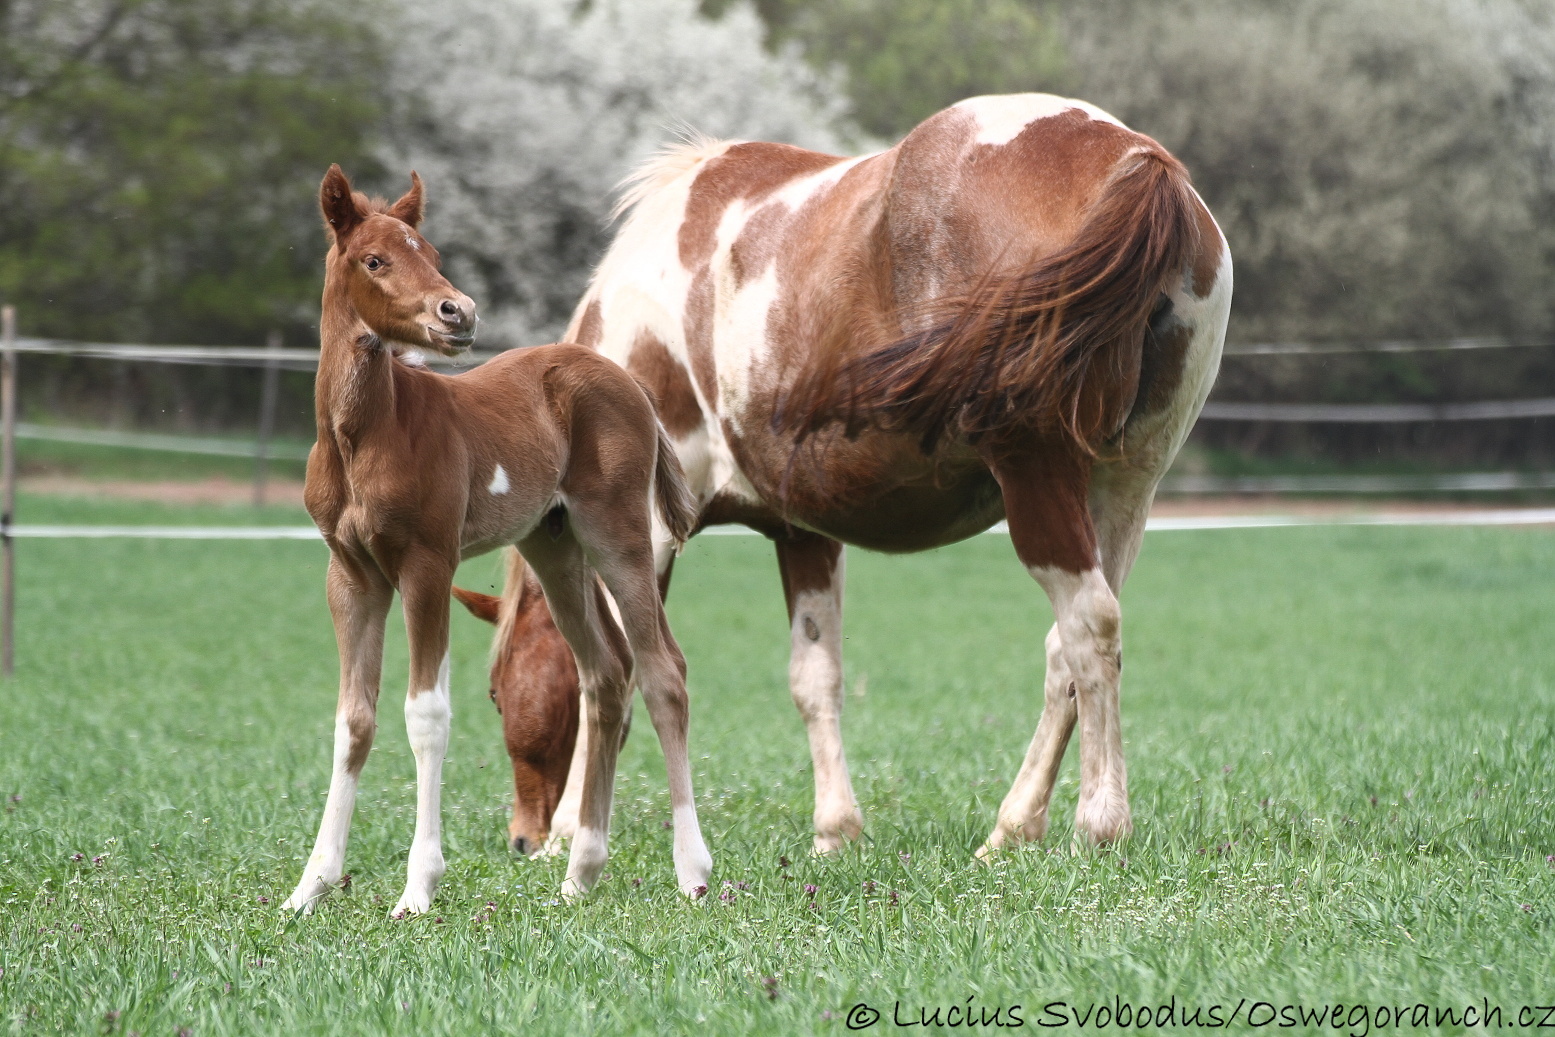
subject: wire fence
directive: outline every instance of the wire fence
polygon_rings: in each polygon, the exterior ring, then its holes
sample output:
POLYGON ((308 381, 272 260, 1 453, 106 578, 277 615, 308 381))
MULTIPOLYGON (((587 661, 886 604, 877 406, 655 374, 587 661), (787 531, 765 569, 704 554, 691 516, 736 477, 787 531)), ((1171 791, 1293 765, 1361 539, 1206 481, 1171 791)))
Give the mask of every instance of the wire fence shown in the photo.
MULTIPOLYGON (((80 342, 15 336, 15 307, 0 307, 0 462, 0 543, 3 547, 3 587, 0 592, 0 672, 10 676, 14 661, 14 543, 15 539, 319 540, 312 526, 152 526, 28 525, 14 522, 16 473, 15 442, 20 439, 149 451, 253 459, 255 504, 264 503, 268 461, 306 459, 306 444, 274 442, 277 373, 283 370, 306 371, 317 368, 317 350, 282 347, 277 334, 262 348, 80 342), (265 373, 255 438, 175 435, 16 421, 17 356, 58 355, 118 361, 259 368, 265 373)), ((1473 493, 1555 489, 1555 472, 1470 472, 1443 475, 1169 476, 1160 489, 1175 494, 1387 494, 1434 492, 1473 493)), ((1206 404, 1199 420, 1213 422, 1340 423, 1367 424, 1504 420, 1555 416, 1555 398, 1447 403, 1319 404, 1215 401, 1206 404)), ((1449 511, 1324 515, 1230 515, 1150 518, 1147 531, 1276 527, 1306 525, 1502 525, 1555 524, 1555 509, 1505 508, 1449 511)), ((1268 343, 1228 347, 1226 356, 1279 356, 1368 352, 1393 353, 1526 348, 1555 344, 1490 338, 1462 338, 1428 342, 1385 342, 1364 344, 1268 343)), ((427 355, 426 361, 451 369, 469 369, 497 354, 483 352, 452 359, 427 355)), ((752 533, 740 527, 715 527, 704 532, 717 535, 752 533)), ((996 535, 1009 532, 1001 522, 987 532, 996 535)))

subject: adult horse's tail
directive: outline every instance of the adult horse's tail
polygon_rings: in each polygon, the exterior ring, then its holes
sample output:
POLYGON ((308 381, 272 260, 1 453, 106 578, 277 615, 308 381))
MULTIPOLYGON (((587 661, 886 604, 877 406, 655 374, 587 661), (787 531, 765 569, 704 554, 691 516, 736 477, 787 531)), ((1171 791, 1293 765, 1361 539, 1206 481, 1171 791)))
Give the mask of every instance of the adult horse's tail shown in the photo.
POLYGON ((975 440, 1034 432, 1064 436, 1088 451, 1121 428, 1135 400, 1143 348, 1153 310, 1193 260, 1200 244, 1201 204, 1181 163, 1155 144, 1140 153, 1105 185, 1071 243, 1019 273, 991 275, 960 297, 936 302, 924 329, 879 348, 844 356, 834 352, 799 378, 774 420, 802 437, 840 420, 850 435, 870 426, 919 435, 927 452, 948 432, 975 440))

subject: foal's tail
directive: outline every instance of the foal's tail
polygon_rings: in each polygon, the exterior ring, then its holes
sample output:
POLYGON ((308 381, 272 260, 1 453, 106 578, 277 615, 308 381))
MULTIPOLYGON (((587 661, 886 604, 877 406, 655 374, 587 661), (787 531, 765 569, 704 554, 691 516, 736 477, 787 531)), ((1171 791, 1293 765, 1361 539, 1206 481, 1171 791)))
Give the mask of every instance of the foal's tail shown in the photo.
POLYGON ((672 442, 662 423, 655 418, 657 438, 657 456, 655 464, 654 481, 655 496, 659 512, 678 548, 688 540, 694 531, 698 520, 698 509, 696 501, 690 490, 672 442))
POLYGON ((927 329, 866 352, 822 362, 799 379, 773 422, 802 438, 837 420, 852 435, 869 426, 918 435, 926 452, 948 433, 978 438, 1032 432, 1061 435, 1087 451, 1122 427, 1134 401, 1148 322, 1163 292, 1194 257, 1200 244, 1200 204, 1181 163, 1155 145, 1110 180, 1071 243, 1021 273, 989 276, 965 295, 936 305, 927 329))

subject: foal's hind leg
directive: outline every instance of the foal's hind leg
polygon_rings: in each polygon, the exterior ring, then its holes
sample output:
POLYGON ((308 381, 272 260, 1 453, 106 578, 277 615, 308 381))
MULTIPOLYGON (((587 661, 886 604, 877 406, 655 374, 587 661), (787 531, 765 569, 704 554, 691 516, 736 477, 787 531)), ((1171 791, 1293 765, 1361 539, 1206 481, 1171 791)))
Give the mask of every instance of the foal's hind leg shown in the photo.
POLYGON ((604 583, 617 604, 635 666, 635 675, 665 756, 674 831, 673 855, 678 883, 682 892, 694 899, 706 893, 713 862, 701 833, 694 800, 688 745, 689 707, 685 681, 685 660, 669 628, 657 583, 646 521, 639 532, 628 525, 629 506, 619 505, 609 508, 578 509, 573 516, 580 539, 584 541, 604 583), (595 516, 609 516, 609 526, 592 521, 595 516))
POLYGON ((844 557, 841 543, 814 534, 800 532, 776 544, 791 627, 790 686, 792 698, 806 726, 811 752, 815 786, 814 849, 817 853, 835 852, 860 835, 863 821, 850 781, 840 728, 843 693, 841 636, 844 557))
MULTIPOLYGON (((1058 444, 1037 444, 1020 456, 998 459, 991 465, 1001 485, 1012 539, 1018 557, 1048 594, 1054 609, 1060 654, 1075 693, 1075 707, 1081 734, 1081 787, 1076 819, 1077 832, 1100 844, 1126 836, 1131 829, 1122 746, 1119 701, 1121 658, 1121 612, 1114 591, 1105 574, 1088 505, 1090 461, 1058 444)), ((1030 797, 1011 805, 1026 814, 1009 816, 1001 809, 1000 826, 988 841, 993 846, 1020 832, 1037 816, 1037 793, 1051 794, 1051 779, 1044 781, 1041 768, 1054 767, 1061 752, 1066 707, 1052 699, 1057 688, 1049 681, 1049 703, 1060 706, 1055 725, 1039 749, 1029 777, 1030 797)), ((1012 795, 1022 789, 1019 779, 1012 795)))
POLYGON ((556 540, 544 529, 530 535, 519 548, 541 582, 553 619, 575 655, 583 704, 578 740, 586 739, 586 757, 572 765, 581 771, 578 821, 572 839, 563 893, 570 896, 584 893, 594 885, 608 857, 608 834, 616 764, 625 712, 630 698, 628 646, 611 617, 604 593, 569 528, 556 540))

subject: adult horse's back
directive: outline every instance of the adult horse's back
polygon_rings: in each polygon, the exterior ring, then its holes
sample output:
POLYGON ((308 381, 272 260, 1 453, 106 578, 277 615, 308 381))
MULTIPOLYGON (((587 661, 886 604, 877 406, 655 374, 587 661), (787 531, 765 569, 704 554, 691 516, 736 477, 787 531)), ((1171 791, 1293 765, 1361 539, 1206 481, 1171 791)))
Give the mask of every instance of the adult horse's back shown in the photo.
MULTIPOLYGON (((701 505, 701 523, 744 522, 775 539, 791 618, 791 692, 807 725, 816 775, 816 848, 831 850, 862 827, 840 742, 842 542, 890 552, 926 549, 964 538, 1007 518, 1017 556, 1052 599, 1056 621, 1047 638, 1046 702, 1037 733, 986 847, 1043 835, 1056 770, 1077 718, 1083 739, 1077 829, 1099 843, 1130 831, 1119 712, 1122 624, 1116 595, 1135 558, 1155 488, 1199 412, 1218 365, 1231 293, 1230 251, 1180 164, 1158 144, 1084 103, 1041 95, 972 98, 930 118, 890 151, 849 160, 770 143, 696 143, 646 166, 627 199, 631 211, 579 308, 567 336, 624 363, 652 390, 701 505)), ((672 553, 660 550, 660 571, 667 577, 672 553)), ((565 802, 555 827, 567 831, 565 802)))

